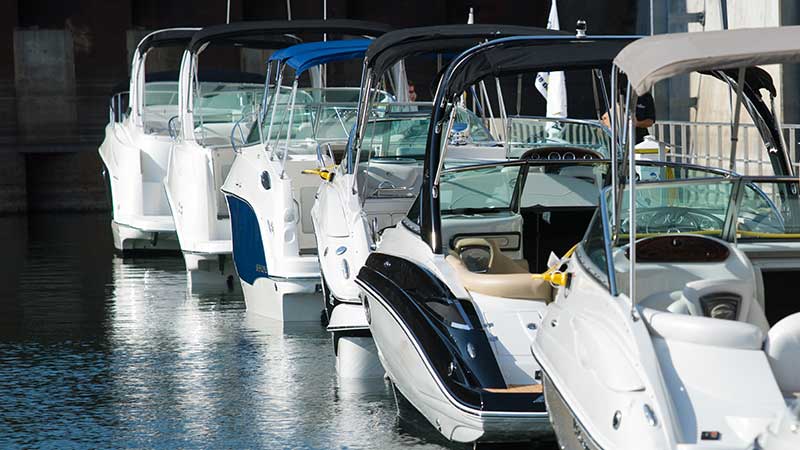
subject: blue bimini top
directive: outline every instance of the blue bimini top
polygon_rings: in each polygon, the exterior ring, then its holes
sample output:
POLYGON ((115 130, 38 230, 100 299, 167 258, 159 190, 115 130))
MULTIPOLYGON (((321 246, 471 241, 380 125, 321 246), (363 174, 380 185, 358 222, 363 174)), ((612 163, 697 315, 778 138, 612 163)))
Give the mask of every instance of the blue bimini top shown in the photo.
POLYGON ((353 39, 346 40, 325 41, 299 44, 281 49, 274 52, 269 59, 269 62, 276 61, 281 61, 293 68, 297 77, 308 69, 322 64, 353 59, 362 59, 372 40, 368 39, 353 39))

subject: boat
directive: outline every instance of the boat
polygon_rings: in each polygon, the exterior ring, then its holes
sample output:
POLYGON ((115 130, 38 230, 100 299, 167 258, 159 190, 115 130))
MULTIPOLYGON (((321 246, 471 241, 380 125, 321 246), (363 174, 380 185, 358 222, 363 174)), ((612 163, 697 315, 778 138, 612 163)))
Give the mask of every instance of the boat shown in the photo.
POLYGON ((119 252, 146 251, 156 250, 177 251, 179 247, 174 225, 162 183, 166 170, 170 146, 172 141, 168 132, 168 122, 177 112, 178 72, 158 72, 146 74, 146 63, 149 52, 160 48, 174 47, 185 47, 199 28, 171 28, 155 31, 145 36, 135 48, 132 59, 130 79, 114 90, 109 107, 109 122, 105 128, 105 137, 98 150, 103 164, 103 174, 106 179, 112 213, 111 225, 115 249, 119 252))
MULTIPOLYGON (((485 40, 505 36, 557 33, 529 27, 485 24, 462 24, 430 27, 421 27, 392 31, 376 39, 367 51, 361 83, 361 94, 353 139, 347 147, 343 164, 322 170, 323 180, 311 213, 318 253, 328 329, 332 335, 339 376, 343 378, 375 378, 384 375, 370 332, 355 277, 375 246, 381 230, 393 226, 403 218, 419 192, 432 103, 428 102, 409 102, 405 88, 407 84, 402 68, 406 59, 416 57, 434 57, 461 52, 485 40), (390 104, 370 95, 388 75, 392 76, 396 101, 390 104)), ((466 108, 460 107, 457 113, 459 125, 464 128, 453 133, 459 141, 452 152, 468 159, 497 159, 506 157, 505 149, 496 145, 498 141, 487 128, 484 120, 466 108)))
MULTIPOLYGON (((561 282, 553 302, 549 304, 531 350, 541 368, 545 398, 562 449, 771 449, 800 448, 796 411, 789 412, 800 389, 800 309, 790 301, 800 264, 797 251, 800 246, 800 184, 788 157, 775 110, 776 89, 769 75, 757 65, 796 63, 800 55, 800 26, 662 35, 644 38, 625 47, 614 60, 611 85, 616 85, 622 73, 627 77, 626 100, 612 109, 612 133, 631 127, 631 110, 637 96, 648 92, 657 81, 692 72, 710 74, 729 85, 733 118, 731 136, 737 136, 740 109, 747 112, 759 129, 775 175, 710 177, 684 179, 638 180, 631 134, 624 131, 614 147, 626 150, 618 165, 614 151, 615 181, 600 195, 600 206, 572 255, 556 263, 561 282)), ((731 141, 731 167, 736 162, 736 139, 731 141)))
MULTIPOLYGON (((295 25, 288 29, 286 21, 253 21, 211 26, 196 32, 183 53, 179 79, 178 114, 169 124, 174 139, 170 149, 167 170, 163 183, 186 267, 189 289, 232 289, 236 286, 235 269, 230 257, 232 250, 229 212, 220 189, 236 156, 231 146, 230 136, 236 122, 259 107, 263 101, 264 75, 245 72, 234 72, 221 80, 204 81, 199 79, 201 56, 206 49, 215 47, 240 49, 275 50, 299 43, 299 38, 282 31, 286 29, 296 30, 295 25)), ((296 26, 302 26, 305 21, 295 21, 296 26)))
MULTIPOLYGON (((371 39, 360 38, 297 44, 275 52, 269 57, 270 90, 266 109, 242 120, 232 134, 236 157, 222 188, 231 218, 233 257, 248 311, 284 322, 309 321, 319 322, 323 308, 317 253, 309 212, 321 178, 302 172, 335 164, 347 142, 355 114, 359 92, 358 87, 339 86, 300 87, 300 80, 310 69, 324 66, 331 71, 336 63, 361 59, 371 39), (249 129, 249 134, 239 133, 240 126, 249 129)), ((387 29, 386 25, 327 21, 326 34, 380 35, 387 29)))
MULTIPOLYGON (((609 182, 611 136, 598 120, 547 118, 551 130, 512 149, 510 134, 500 143, 512 157, 492 161, 450 162, 450 150, 459 148, 447 140, 455 121, 453 113, 463 93, 483 80, 537 73, 544 70, 564 70, 593 83, 609 67, 617 52, 636 38, 550 35, 500 38, 474 47, 455 57, 441 77, 434 97, 420 192, 400 223, 383 231, 356 278, 370 329, 381 361, 397 392, 407 399, 445 438, 459 442, 526 442, 552 435, 538 366, 528 349, 543 325, 542 317, 558 280, 550 252, 563 253, 582 235, 596 208, 600 189, 609 182), (590 136, 594 139, 580 140, 568 136, 590 136), (581 132, 566 132, 579 127, 581 132)), ((726 177, 725 171, 648 160, 647 166, 666 175, 726 177)), ((540 119, 514 115, 516 121, 538 124, 540 119)), ((604 102, 602 82, 596 91, 598 102, 604 102)))

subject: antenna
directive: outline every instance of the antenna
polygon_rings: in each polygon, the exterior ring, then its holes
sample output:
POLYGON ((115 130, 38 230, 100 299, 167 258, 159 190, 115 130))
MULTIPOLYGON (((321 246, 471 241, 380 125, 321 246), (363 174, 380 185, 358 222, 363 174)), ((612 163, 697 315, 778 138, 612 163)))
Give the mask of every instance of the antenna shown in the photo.
POLYGON ((582 19, 579 19, 576 24, 576 38, 584 38, 586 37, 587 25, 586 21, 582 19))
POLYGON ((467 24, 474 24, 474 12, 473 7, 470 7, 469 10, 467 22, 467 24))
POLYGON ((226 20, 226 24, 228 24, 230 23, 230 19, 231 1, 229 0, 227 0, 227 7, 226 20))
POLYGON ((287 20, 291 21, 292 20, 291 7, 291 0, 286 0, 287 12, 287 20))

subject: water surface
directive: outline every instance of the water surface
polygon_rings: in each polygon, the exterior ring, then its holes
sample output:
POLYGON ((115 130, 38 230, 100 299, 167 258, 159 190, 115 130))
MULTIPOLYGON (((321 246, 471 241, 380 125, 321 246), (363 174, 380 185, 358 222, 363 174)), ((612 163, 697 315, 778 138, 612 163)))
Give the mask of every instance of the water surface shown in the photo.
POLYGON ((470 448, 446 442, 422 417, 404 407, 401 419, 390 387, 384 380, 368 383, 342 382, 336 378, 330 336, 317 324, 289 328, 247 313, 241 294, 224 292, 189 293, 181 256, 121 258, 114 255, 107 214, 54 215, 49 214, 0 218, 0 239, 4 250, 0 288, 0 448, 204 448, 413 449, 470 448))

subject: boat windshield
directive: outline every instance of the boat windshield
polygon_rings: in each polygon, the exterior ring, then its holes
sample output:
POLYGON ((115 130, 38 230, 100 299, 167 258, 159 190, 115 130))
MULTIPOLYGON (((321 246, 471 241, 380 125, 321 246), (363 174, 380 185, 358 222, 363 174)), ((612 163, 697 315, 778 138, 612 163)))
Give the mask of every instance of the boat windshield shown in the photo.
POLYGON ((235 123, 244 115, 254 110, 260 104, 263 94, 263 85, 230 83, 203 82, 199 90, 200 95, 196 97, 194 114, 195 120, 195 126, 218 123, 235 123))
MULTIPOLYGON (((370 151, 362 151, 361 156, 362 161, 372 158, 405 158, 422 159, 425 154, 432 110, 431 103, 381 103, 374 106, 371 110, 371 117, 367 125, 362 148, 370 151)), ((450 139, 459 139, 468 138, 470 143, 478 145, 494 145, 496 141, 478 116, 466 109, 459 107, 450 139)))
POLYGON ((767 178, 749 179, 737 204, 736 211, 735 231, 738 239, 743 241, 750 240, 768 240, 772 239, 783 240, 800 240, 800 185, 797 180, 780 180, 767 178))
POLYGON ((144 94, 144 108, 158 106, 178 106, 178 82, 148 82, 145 87, 144 94))
MULTIPOLYGON (((510 156, 519 158, 527 150, 552 147, 572 147, 583 150, 593 151, 603 158, 610 158, 610 130, 598 121, 587 121, 552 118, 514 116, 508 118, 510 156)), ((547 157, 539 155, 540 158, 547 157)), ((534 155, 534 160, 538 156, 534 155)))
MULTIPOLYGON (((636 191, 636 225, 637 239, 665 234, 690 233, 714 236, 731 241, 740 240, 800 239, 800 187, 797 180, 771 177, 737 177, 726 179, 679 180, 653 183, 638 183, 636 191), (725 227, 729 220, 733 220, 733 226, 725 227), (723 234, 728 228, 734 231, 723 234)), ((629 222, 628 196, 629 190, 623 192, 620 216, 620 235, 627 236, 630 231, 629 222)), ((628 241, 620 241, 619 245, 625 245, 628 241)))
POLYGON ((262 140, 281 146, 286 145, 287 135, 290 154, 315 154, 317 143, 347 142, 355 121, 359 95, 359 88, 298 88, 294 95, 294 106, 292 106, 292 88, 282 86, 270 100, 265 114, 260 133, 257 126, 252 128, 247 140, 248 144, 258 143, 262 140))
POLYGON ((468 215, 506 211, 510 211, 514 208, 517 195, 521 171, 524 165, 511 165, 499 164, 494 166, 473 168, 466 170, 447 171, 443 172, 440 181, 440 209, 442 215, 468 215))
POLYGON ((149 82, 145 84, 143 104, 144 102, 144 107, 141 114, 145 132, 151 134, 168 135, 168 124, 170 120, 178 114, 178 82, 149 82))

